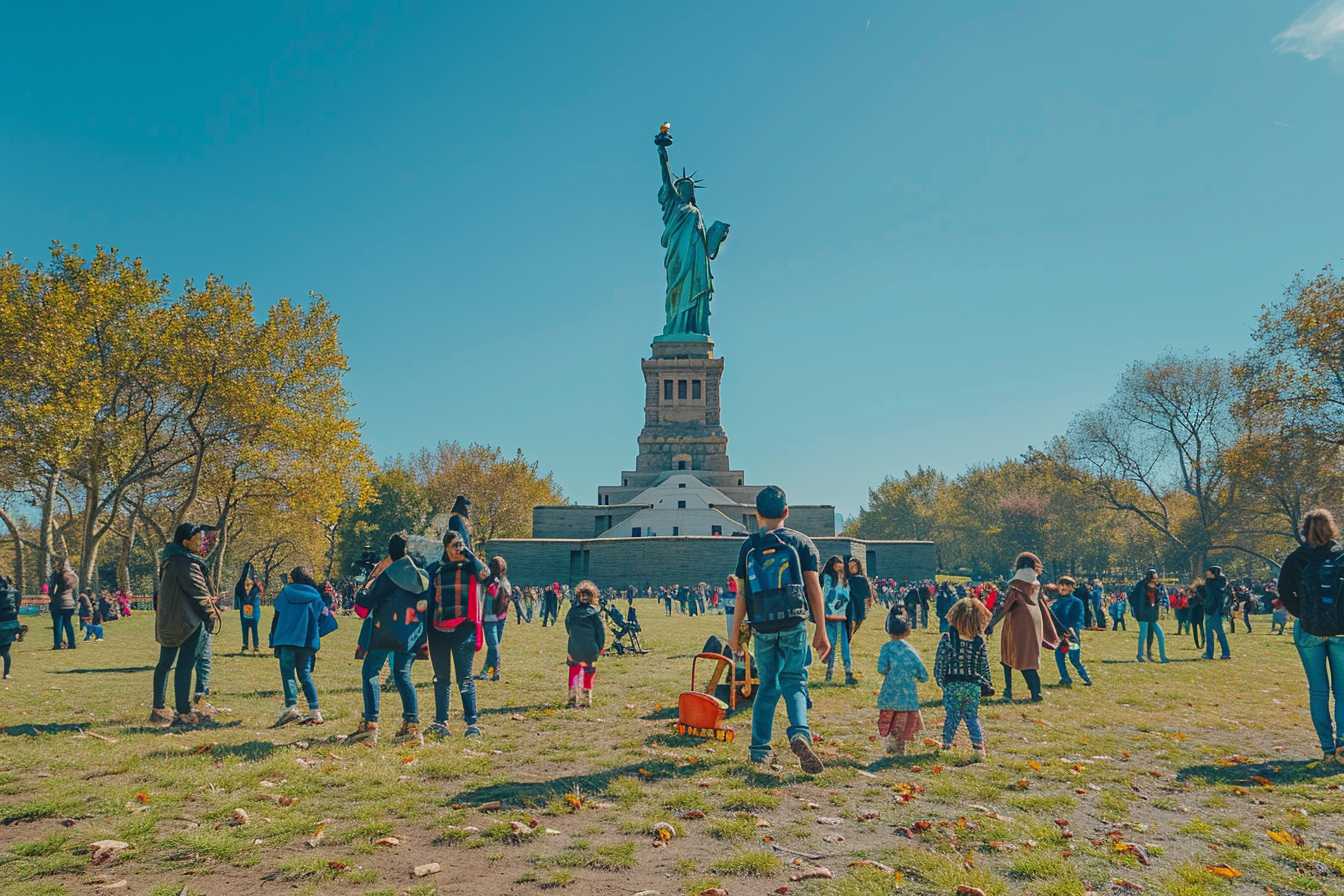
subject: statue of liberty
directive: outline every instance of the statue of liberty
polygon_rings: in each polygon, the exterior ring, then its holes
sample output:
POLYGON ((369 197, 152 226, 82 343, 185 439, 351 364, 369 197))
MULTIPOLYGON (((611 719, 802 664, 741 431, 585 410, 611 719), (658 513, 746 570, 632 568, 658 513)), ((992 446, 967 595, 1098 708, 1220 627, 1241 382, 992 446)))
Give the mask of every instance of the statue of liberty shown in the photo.
POLYGON ((696 204, 695 191, 699 185, 691 174, 674 178, 670 170, 667 147, 671 145, 670 125, 664 123, 655 139, 659 153, 662 181, 658 196, 662 210, 664 227, 661 243, 665 249, 666 291, 665 303, 666 321, 661 339, 707 339, 713 284, 710 261, 716 258, 719 248, 728 235, 729 225, 717 220, 706 230, 701 212, 696 204))

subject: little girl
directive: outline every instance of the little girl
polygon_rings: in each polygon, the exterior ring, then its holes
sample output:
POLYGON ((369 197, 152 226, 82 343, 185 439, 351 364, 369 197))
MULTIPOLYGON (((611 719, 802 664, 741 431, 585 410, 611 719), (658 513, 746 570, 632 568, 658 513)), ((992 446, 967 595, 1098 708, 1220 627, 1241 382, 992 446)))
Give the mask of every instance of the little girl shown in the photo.
POLYGON ((934 669, 935 682, 943 689, 943 701, 946 714, 943 730, 942 749, 951 750, 961 720, 965 721, 972 748, 981 760, 986 756, 984 736, 978 716, 981 696, 992 694, 987 648, 982 635, 991 615, 990 610, 976 598, 966 597, 954 604, 948 612, 949 630, 942 635, 937 650, 934 669))
POLYGON ((887 739, 887 753, 895 755, 904 755, 908 745, 923 728, 915 682, 928 682, 928 673, 920 657, 906 641, 911 629, 902 607, 893 606, 886 618, 886 631, 891 639, 881 649, 877 662, 877 671, 885 677, 877 701, 879 711, 878 734, 887 739))
POLYGON ((596 661, 605 644, 605 631, 598 607, 599 593, 597 586, 591 581, 583 580, 575 589, 574 602, 566 616, 565 625, 568 635, 567 660, 569 671, 569 692, 568 707, 592 707, 592 692, 596 661))

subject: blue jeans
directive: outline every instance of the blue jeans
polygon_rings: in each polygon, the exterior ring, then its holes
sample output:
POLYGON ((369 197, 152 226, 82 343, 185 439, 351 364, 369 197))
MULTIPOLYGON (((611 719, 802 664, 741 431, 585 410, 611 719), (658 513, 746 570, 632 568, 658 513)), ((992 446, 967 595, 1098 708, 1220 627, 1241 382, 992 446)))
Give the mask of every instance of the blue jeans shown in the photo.
POLYGON ((71 650, 76 647, 74 626, 72 620, 76 611, 55 609, 51 611, 53 627, 54 648, 61 648, 63 633, 65 642, 71 650))
POLYGON ((201 628, 200 641, 195 664, 196 679, 194 693, 195 698, 199 698, 209 694, 209 684, 212 665, 212 634, 204 624, 201 628))
POLYGON ((774 717, 778 703, 782 697, 789 722, 787 733, 789 739, 800 736, 810 738, 807 721, 807 702, 806 679, 810 653, 806 625, 800 624, 792 629, 775 633, 756 633, 753 638, 759 686, 752 710, 752 728, 750 756, 757 760, 768 754, 772 739, 774 717))
POLYGON ((827 620, 825 624, 828 638, 833 648, 827 659, 827 676, 831 674, 834 668, 837 652, 841 655, 846 674, 852 673, 852 660, 850 648, 848 624, 847 620, 827 620))
POLYGON ((445 632, 431 630, 428 636, 429 651, 434 674, 435 723, 446 724, 448 716, 450 684, 456 683, 462 704, 463 722, 469 726, 477 724, 478 718, 475 683, 472 677, 472 667, 476 650, 474 624, 468 621, 451 631, 445 632))
POLYGON ((1323 752, 1332 753, 1344 745, 1344 636, 1322 637, 1311 635, 1301 628, 1300 622, 1294 621, 1293 639, 1307 678, 1310 714, 1323 752), (1330 701, 1332 691, 1334 699, 1334 712, 1333 727, 1330 701))
POLYGON ((1221 656, 1225 658, 1230 656, 1230 649, 1228 640, 1222 626, 1222 614, 1206 614, 1203 623, 1205 635, 1205 646, 1204 659, 1213 659, 1214 639, 1216 634, 1221 650, 1221 656))
POLYGON ((296 676, 302 688, 310 711, 315 711, 319 709, 317 692, 312 675, 316 652, 310 649, 291 646, 282 646, 277 648, 285 706, 289 707, 297 705, 298 694, 295 680, 296 676))
POLYGON ((483 623, 486 651, 485 661, 482 669, 482 673, 489 668, 497 677, 500 667, 500 657, 499 646, 501 642, 505 625, 505 620, 498 621, 487 621, 483 623))
POLYGON ((252 649, 259 649, 258 628, 259 620, 241 617, 242 641, 242 649, 247 650, 249 642, 249 632, 250 634, 252 649))
POLYGON ((972 746, 978 747, 984 744, 984 735, 978 717, 981 689, 979 682, 949 681, 944 688, 943 700, 946 717, 943 728, 943 745, 953 744, 960 723, 964 720, 972 746))
POLYGON ((392 678, 402 700, 404 722, 418 725, 418 706, 417 695, 411 677, 411 668, 415 658, 414 653, 402 653, 389 650, 369 650, 364 659, 361 672, 364 707, 364 719, 369 722, 377 722, 379 718, 381 686, 379 678, 383 667, 390 658, 392 662, 392 678))
POLYGON ((1164 663, 1167 659, 1165 652, 1165 637, 1161 625, 1155 621, 1139 621, 1138 644, 1137 658, 1141 660, 1145 658, 1145 648, 1150 629, 1154 634, 1158 643, 1159 657, 1164 663))
POLYGON ((97 624, 91 623, 85 626, 85 635, 83 640, 85 641, 95 638, 100 640, 104 638, 104 630, 101 623, 97 624))
MULTIPOLYGON (((1090 678, 1081 660, 1081 647, 1074 647, 1067 652, 1067 659, 1077 671, 1081 679, 1085 682, 1090 683, 1090 678)), ((1072 680, 1065 663, 1065 653, 1055 649, 1054 653, 1062 684, 1071 684, 1072 680)))

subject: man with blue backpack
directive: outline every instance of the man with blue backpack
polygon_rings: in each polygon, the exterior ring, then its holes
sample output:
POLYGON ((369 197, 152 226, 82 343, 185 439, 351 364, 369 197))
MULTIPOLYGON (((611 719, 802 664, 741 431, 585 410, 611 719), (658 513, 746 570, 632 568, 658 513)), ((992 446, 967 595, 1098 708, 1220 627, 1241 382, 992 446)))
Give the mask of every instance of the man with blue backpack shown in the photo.
POLYGON ((775 711, 782 697, 789 722, 787 733, 791 748, 805 773, 818 774, 824 766, 813 748, 808 722, 807 675, 813 649, 822 661, 832 650, 824 626, 823 596, 819 576, 819 555, 813 542, 806 535, 783 526, 789 514, 785 492, 777 486, 766 486, 755 499, 759 529, 742 544, 735 574, 740 586, 730 628, 729 647, 734 655, 740 654, 739 641, 744 622, 751 624, 759 686, 753 707, 750 758, 753 764, 768 766, 774 761, 771 746, 775 711), (809 618, 816 624, 810 651, 806 627, 809 618))

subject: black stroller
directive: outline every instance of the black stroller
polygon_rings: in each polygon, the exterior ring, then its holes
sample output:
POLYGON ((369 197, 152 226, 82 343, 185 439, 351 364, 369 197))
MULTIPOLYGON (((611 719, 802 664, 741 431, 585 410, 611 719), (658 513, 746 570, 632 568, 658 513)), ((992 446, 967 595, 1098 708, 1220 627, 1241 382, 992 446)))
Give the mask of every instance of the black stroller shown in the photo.
POLYGON ((640 638, 641 629, 633 604, 629 605, 628 618, 612 602, 602 601, 601 611, 607 622, 612 635, 611 650, 618 655, 632 654, 642 655, 648 652, 642 645, 640 638))

